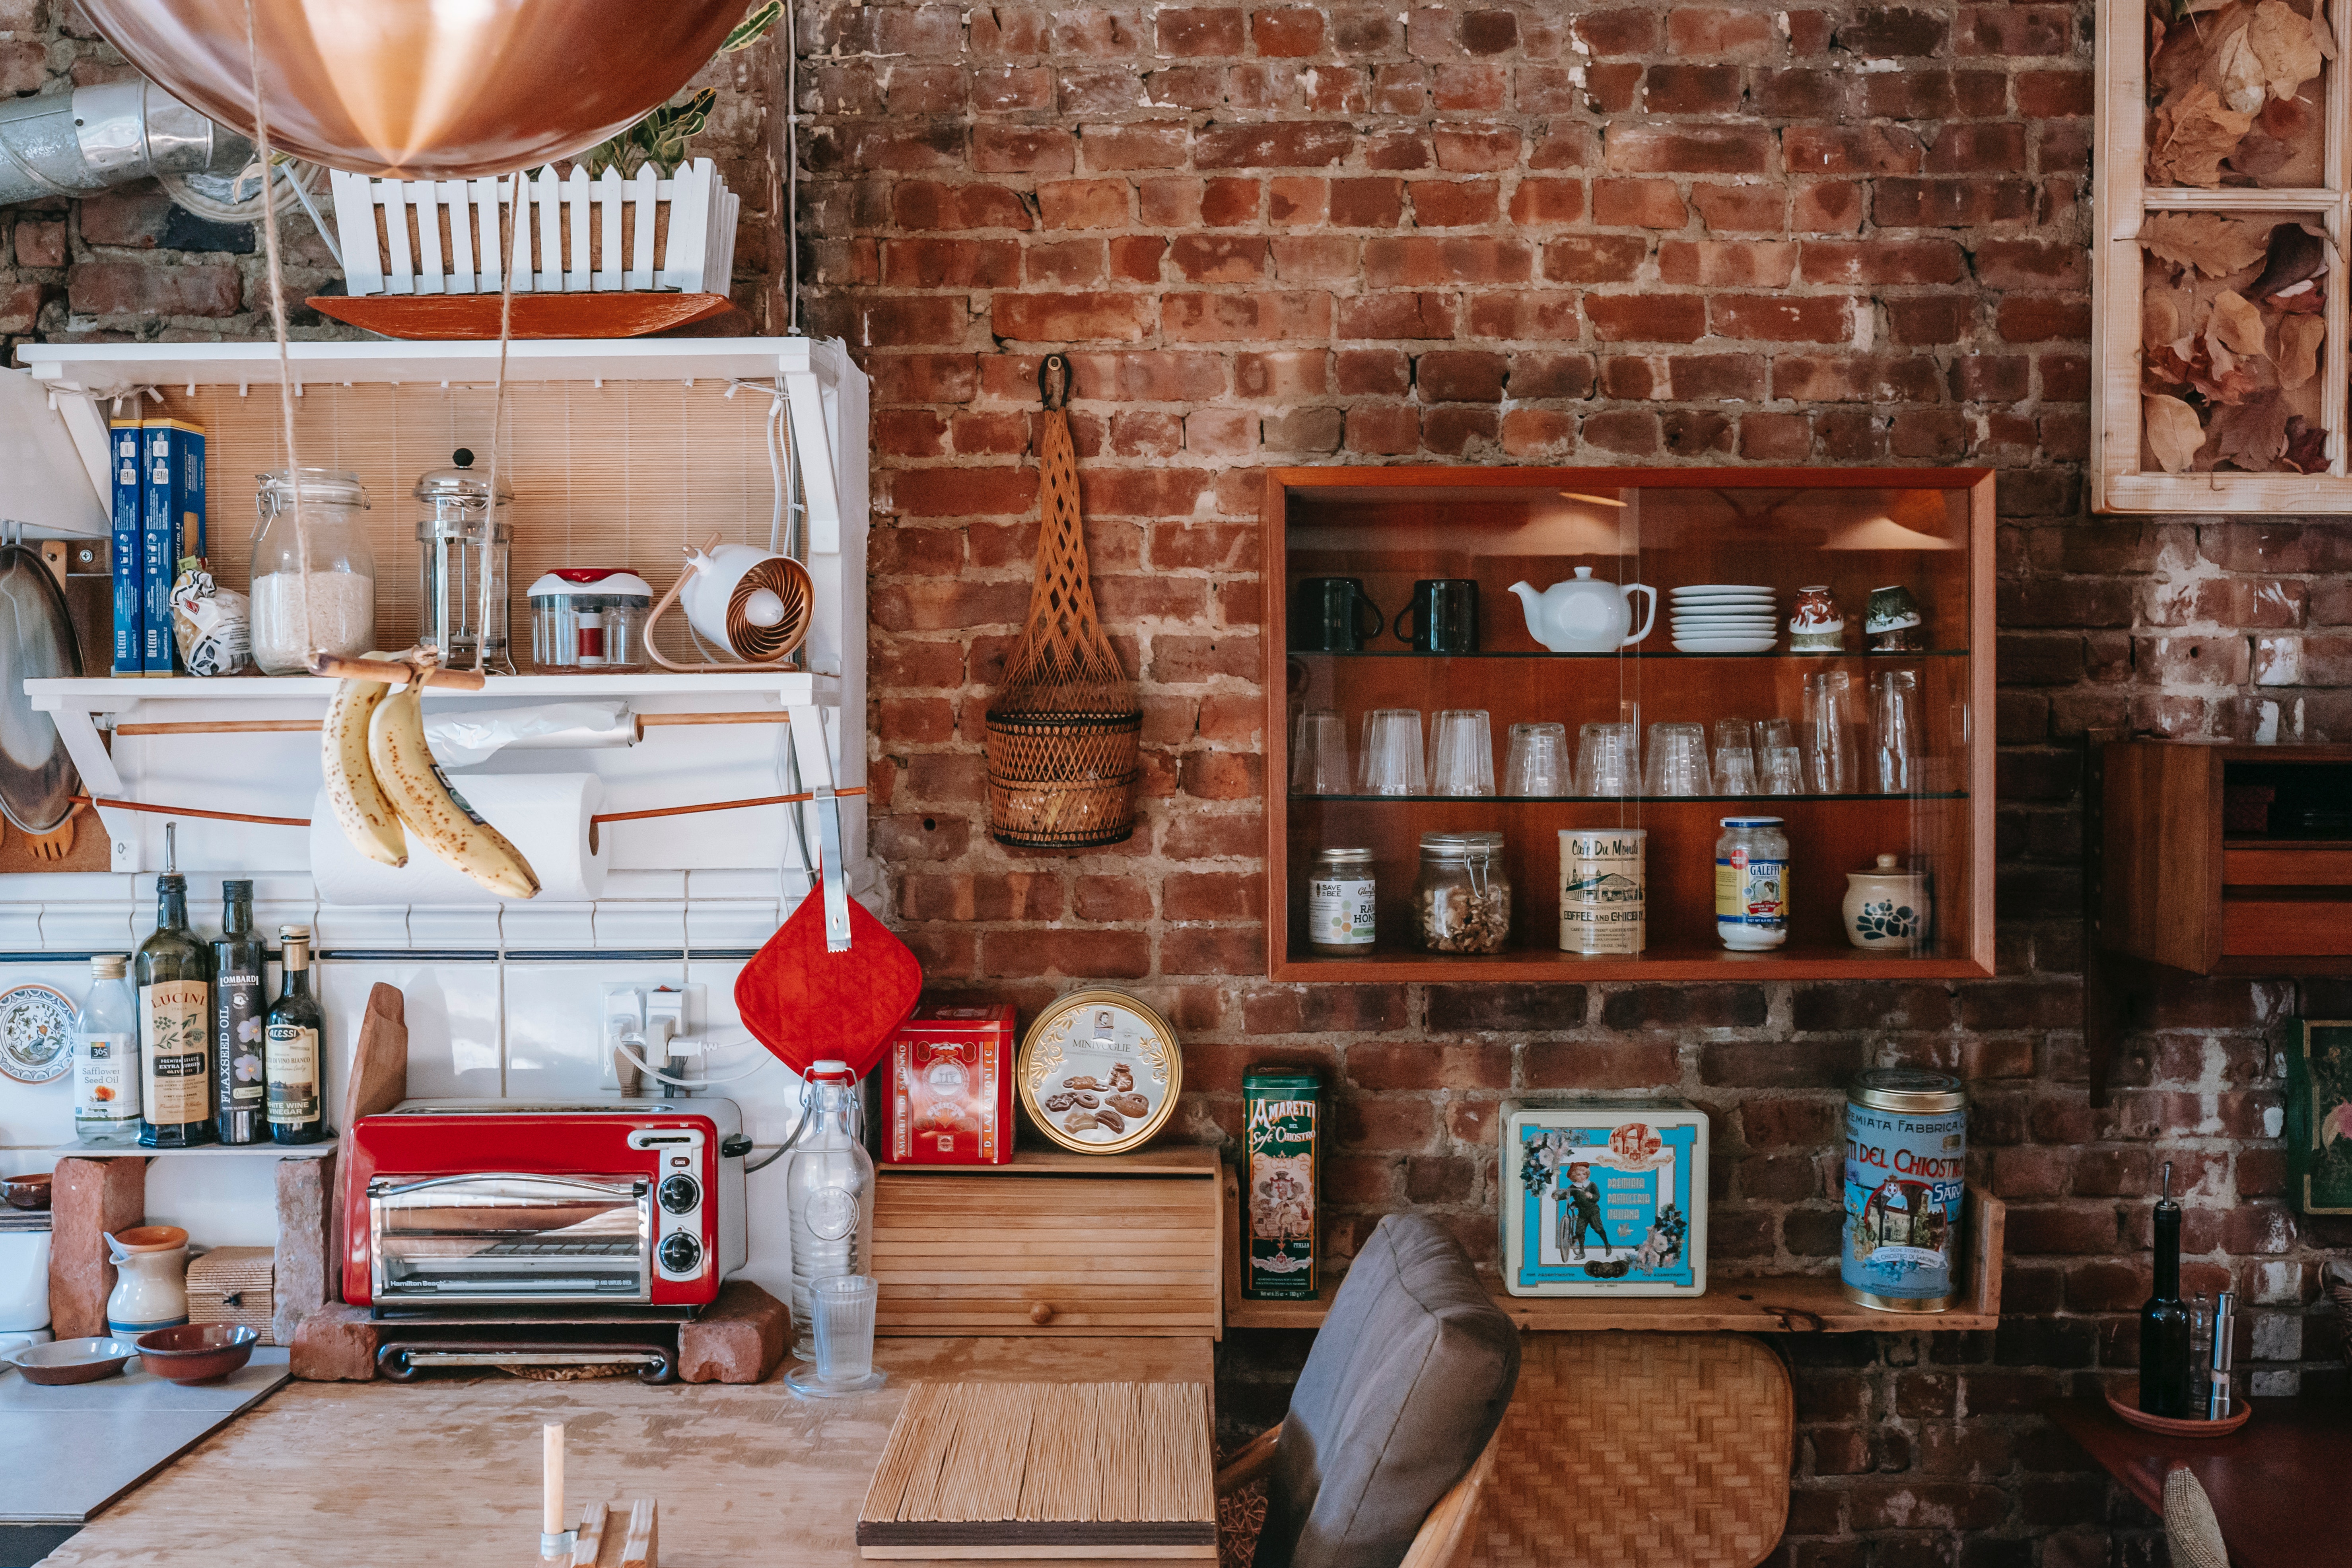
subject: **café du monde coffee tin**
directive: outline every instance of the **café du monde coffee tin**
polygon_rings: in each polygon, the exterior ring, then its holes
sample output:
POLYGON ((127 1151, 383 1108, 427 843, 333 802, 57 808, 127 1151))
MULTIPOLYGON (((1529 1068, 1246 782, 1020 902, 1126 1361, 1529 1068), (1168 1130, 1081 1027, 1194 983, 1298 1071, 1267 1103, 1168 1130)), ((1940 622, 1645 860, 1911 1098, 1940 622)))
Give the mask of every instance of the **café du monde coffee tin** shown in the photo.
POLYGON ((1560 908, 1559 948, 1562 952, 1582 954, 1634 953, 1645 948, 1645 829, 1559 829, 1560 908))
POLYGON ((1244 1194, 1242 1231, 1243 1296, 1255 1300, 1314 1300, 1318 1292, 1316 1247, 1323 1085, 1318 1073, 1299 1068, 1262 1066, 1246 1070, 1243 1084, 1245 1134, 1240 1174, 1244 1194))
POLYGON ((1866 1307, 1897 1312, 1936 1312, 1951 1309, 1958 1300, 1954 1273, 1958 1237, 1961 1229, 1966 1156, 1966 1092, 1957 1078, 1916 1069, 1894 1068, 1865 1071, 1853 1083, 1847 1106, 1844 1169, 1844 1245, 1841 1251, 1841 1279, 1846 1297, 1866 1307))

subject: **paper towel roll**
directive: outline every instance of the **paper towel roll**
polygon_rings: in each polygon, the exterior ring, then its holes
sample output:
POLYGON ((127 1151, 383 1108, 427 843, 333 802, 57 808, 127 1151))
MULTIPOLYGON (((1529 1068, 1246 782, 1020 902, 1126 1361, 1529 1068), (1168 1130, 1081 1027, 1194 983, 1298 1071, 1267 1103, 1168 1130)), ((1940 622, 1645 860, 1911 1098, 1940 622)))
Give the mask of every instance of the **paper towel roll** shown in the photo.
MULTIPOLYGON (((594 774, 468 774, 455 782, 458 792, 476 812, 516 845, 541 883, 541 898, 568 903, 601 898, 608 863, 610 833, 599 835, 599 850, 589 850, 591 817, 602 804, 602 781, 594 774)), ((315 801, 310 833, 310 870, 320 899, 324 904, 442 906, 505 901, 442 860, 409 834, 409 863, 396 868, 368 859, 352 847, 335 820, 322 789, 315 801)))

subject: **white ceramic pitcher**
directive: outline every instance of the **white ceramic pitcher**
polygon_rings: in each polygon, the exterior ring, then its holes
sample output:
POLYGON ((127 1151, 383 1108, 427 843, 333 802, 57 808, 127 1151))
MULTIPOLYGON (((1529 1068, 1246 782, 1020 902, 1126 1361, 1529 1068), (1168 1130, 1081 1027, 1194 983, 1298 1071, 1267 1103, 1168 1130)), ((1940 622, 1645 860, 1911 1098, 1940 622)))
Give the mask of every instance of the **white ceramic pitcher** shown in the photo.
POLYGON ((1553 652, 1603 653, 1641 641, 1652 631, 1656 605, 1655 591, 1641 583, 1622 586, 1593 579, 1591 566, 1578 566, 1572 580, 1558 583, 1539 593, 1525 580, 1508 589, 1521 600, 1531 637, 1553 652), (1633 595, 1648 595, 1640 628, 1633 631, 1633 595))
POLYGON ((126 1339, 153 1329, 185 1324, 189 1320, 184 1281, 188 1258, 184 1234, 178 1246, 144 1247, 134 1243, 127 1245, 111 1233, 106 1235, 119 1279, 106 1304, 109 1333, 126 1339))

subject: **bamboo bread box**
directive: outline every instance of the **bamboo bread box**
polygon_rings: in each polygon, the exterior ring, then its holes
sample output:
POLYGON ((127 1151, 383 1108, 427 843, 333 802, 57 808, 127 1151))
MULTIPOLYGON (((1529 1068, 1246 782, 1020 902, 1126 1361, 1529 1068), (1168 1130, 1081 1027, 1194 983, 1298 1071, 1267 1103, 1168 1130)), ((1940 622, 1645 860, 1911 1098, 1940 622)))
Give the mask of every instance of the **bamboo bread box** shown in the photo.
POLYGON ((871 1267, 879 1292, 877 1333, 886 1335, 1221 1336, 1223 1246, 1216 1152, 1181 1146, 1111 1157, 1017 1151, 1012 1163, 997 1166, 882 1166, 878 1172, 871 1267))
POLYGON ((263 1344, 272 1344, 275 1249, 258 1247, 221 1247, 209 1250, 189 1262, 185 1279, 189 1321, 199 1324, 216 1323, 253 1328, 263 1344))

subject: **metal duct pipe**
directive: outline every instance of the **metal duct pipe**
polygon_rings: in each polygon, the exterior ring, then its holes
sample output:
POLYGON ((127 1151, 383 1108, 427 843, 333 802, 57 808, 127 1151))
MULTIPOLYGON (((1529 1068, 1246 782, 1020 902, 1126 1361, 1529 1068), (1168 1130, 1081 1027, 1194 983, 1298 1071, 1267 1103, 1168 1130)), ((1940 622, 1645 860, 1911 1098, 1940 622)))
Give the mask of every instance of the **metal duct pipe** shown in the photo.
POLYGON ((233 174, 251 163, 255 152, 249 140, 188 108, 142 78, 0 103, 0 206, 46 195, 80 195, 154 174, 204 173, 233 174))

